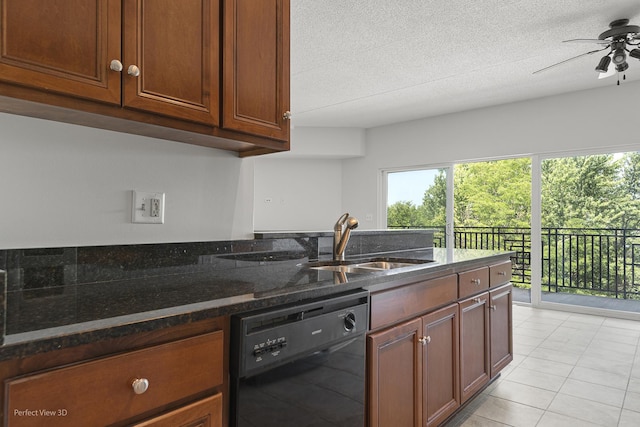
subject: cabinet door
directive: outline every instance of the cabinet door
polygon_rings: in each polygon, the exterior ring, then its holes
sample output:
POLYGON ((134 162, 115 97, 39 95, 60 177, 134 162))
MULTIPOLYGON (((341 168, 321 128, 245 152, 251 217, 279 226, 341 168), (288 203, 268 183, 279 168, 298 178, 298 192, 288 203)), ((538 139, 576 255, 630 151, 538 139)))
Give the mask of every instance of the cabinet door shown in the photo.
POLYGON ((121 73, 109 70, 110 61, 120 59, 121 47, 121 0, 98 0, 94 1, 78 0, 0 0, 0 80, 49 91, 116 104, 120 103, 121 73))
POLYGON ((508 364, 513 360, 512 320, 512 284, 507 284, 490 292, 490 306, 491 310, 490 315, 491 342, 490 349, 491 371, 491 378, 496 375, 508 364))
POLYGON ((419 427, 422 423, 421 409, 422 395, 422 344, 418 341, 422 336, 422 319, 416 319, 383 331, 369 335, 367 339, 368 371, 368 426, 373 427, 419 427))
POLYGON ((460 301, 460 365, 461 387, 461 402, 463 403, 476 393, 488 382, 490 375, 489 350, 489 318, 488 291, 475 297, 460 301))
POLYGON ((452 414, 460 405, 459 358, 459 335, 458 331, 459 325, 458 304, 453 304, 442 309, 438 310, 423 317, 424 370, 423 379, 423 418, 428 426, 435 426, 439 424, 452 414))
POLYGON ((223 109, 223 128, 285 141, 289 140, 289 121, 283 116, 289 109, 289 0, 224 0, 224 34, 223 109))
POLYGON ((124 0, 123 66, 124 106, 177 118, 214 125, 219 123, 219 0, 124 0), (137 67, 139 76, 134 69, 129 67, 137 67))
POLYGON ((204 427, 222 427, 222 395, 219 393, 211 397, 206 398, 168 413, 134 425, 131 427, 170 427, 181 426, 204 427))

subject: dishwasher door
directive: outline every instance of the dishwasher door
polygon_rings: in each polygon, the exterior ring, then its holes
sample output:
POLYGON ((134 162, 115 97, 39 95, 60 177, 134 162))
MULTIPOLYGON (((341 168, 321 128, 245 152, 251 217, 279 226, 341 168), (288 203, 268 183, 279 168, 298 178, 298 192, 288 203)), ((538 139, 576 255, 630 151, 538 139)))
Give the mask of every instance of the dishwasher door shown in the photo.
POLYGON ((365 350, 364 333, 354 339, 275 368, 252 377, 237 380, 237 389, 235 413, 238 427, 364 427, 365 371, 365 350))
POLYGON ((294 306, 232 318, 230 424, 235 427, 364 427, 365 409, 365 335, 368 328, 368 294, 363 291, 326 300, 300 303, 294 306))

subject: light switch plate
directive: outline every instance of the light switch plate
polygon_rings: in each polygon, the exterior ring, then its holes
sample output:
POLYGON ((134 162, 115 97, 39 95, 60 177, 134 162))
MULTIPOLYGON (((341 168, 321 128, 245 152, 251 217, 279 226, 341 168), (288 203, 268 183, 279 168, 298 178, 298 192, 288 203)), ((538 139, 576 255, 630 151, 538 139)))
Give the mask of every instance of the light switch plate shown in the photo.
POLYGON ((165 194, 156 192, 143 192, 132 190, 132 222, 137 223, 164 224, 164 210, 165 194))

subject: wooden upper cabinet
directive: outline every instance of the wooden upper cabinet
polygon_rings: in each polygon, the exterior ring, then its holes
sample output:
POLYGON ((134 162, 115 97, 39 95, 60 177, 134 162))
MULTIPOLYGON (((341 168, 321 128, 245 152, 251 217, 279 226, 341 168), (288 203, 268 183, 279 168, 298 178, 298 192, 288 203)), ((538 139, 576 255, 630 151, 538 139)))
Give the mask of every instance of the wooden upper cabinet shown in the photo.
POLYGON ((224 0, 223 85, 223 128, 288 142, 290 129, 289 120, 285 117, 289 110, 289 81, 290 77, 289 60, 289 0, 224 0))
POLYGON ((290 126, 289 121, 289 30, 290 0, 0 0, 0 111, 236 151, 242 156, 256 155, 289 149, 290 126))
POLYGON ((0 32, 0 80, 12 83, 59 93, 116 104, 120 104, 121 82, 120 74, 108 71, 110 61, 121 57, 121 0, 98 0, 94 1, 78 0, 0 0, 1 9, 0 32))
POLYGON ((172 117, 215 125, 219 124, 219 64, 220 58, 219 11, 219 0, 124 0, 123 65, 122 75, 124 88, 123 93, 123 106, 165 115, 172 117))

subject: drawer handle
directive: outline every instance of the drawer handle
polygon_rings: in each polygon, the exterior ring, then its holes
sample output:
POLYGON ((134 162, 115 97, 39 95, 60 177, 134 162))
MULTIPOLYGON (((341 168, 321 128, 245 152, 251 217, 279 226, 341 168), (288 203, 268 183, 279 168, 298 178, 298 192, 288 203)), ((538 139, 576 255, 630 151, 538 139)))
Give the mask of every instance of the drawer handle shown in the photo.
POLYGON ((133 380, 132 384, 133 392, 137 394, 141 394, 145 393, 148 389, 149 385, 149 381, 145 378, 137 378, 133 380))
POLYGON ((505 276, 506 274, 507 273, 503 271, 499 271, 497 274, 500 276, 505 276))
POLYGON ((480 279, 473 279, 472 278, 471 283, 476 285, 480 285, 481 281, 480 279))

